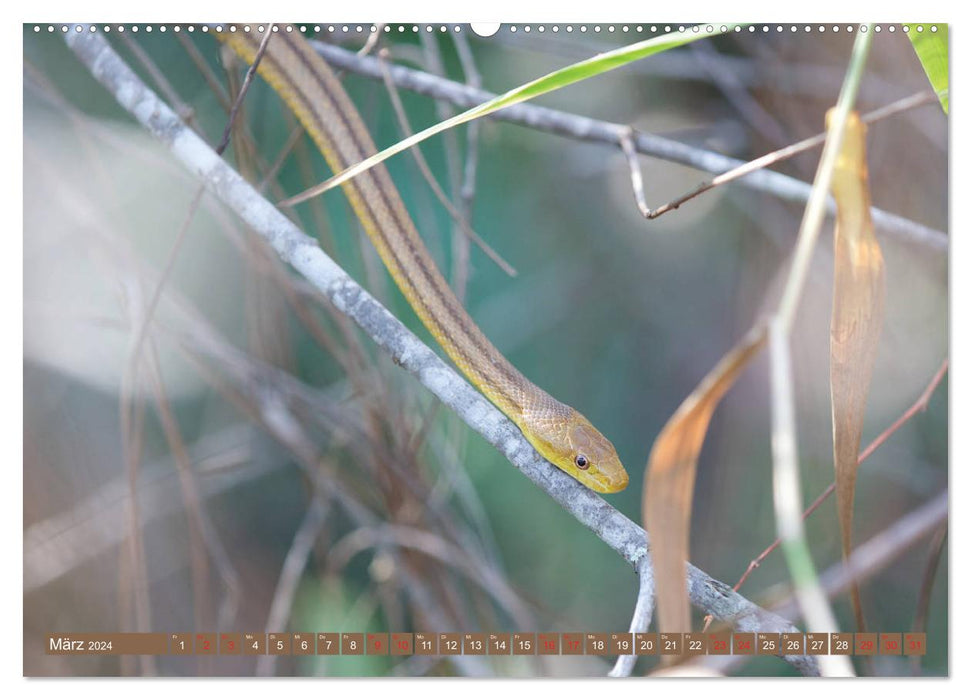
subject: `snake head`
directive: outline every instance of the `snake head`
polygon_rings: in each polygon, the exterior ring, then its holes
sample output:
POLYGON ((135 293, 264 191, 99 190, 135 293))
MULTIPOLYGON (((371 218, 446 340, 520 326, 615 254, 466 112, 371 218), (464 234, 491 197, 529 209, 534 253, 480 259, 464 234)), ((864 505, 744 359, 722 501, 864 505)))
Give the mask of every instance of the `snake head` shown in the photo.
POLYGON ((558 422, 557 429, 545 431, 543 439, 538 439, 535 433, 526 435, 541 454, 553 464, 593 490, 602 493, 616 493, 627 487, 629 478, 611 442, 606 438, 581 414, 574 409, 569 409, 570 413, 566 419, 558 422))

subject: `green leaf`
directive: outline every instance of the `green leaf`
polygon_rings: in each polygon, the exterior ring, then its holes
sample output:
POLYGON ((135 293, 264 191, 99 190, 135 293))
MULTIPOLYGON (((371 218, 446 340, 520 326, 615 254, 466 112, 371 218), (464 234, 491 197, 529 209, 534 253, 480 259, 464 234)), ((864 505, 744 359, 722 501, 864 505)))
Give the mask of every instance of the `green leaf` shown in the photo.
POLYGON ((948 84, 948 24, 909 24, 907 34, 927 75, 932 87, 940 99, 943 110, 947 115, 949 107, 948 84), (936 31, 931 31, 931 26, 936 27, 936 31), (918 31, 917 27, 921 27, 923 31, 918 31))
MULTIPOLYGON (((712 31, 703 26, 688 27, 598 55, 555 71, 507 92, 405 139, 334 176, 324 182, 282 203, 288 205, 295 204, 338 186, 353 177, 394 155, 448 129, 594 76, 616 69, 639 59, 704 38, 720 34, 720 25, 708 25, 712 31)), ((731 31, 737 25, 727 25, 731 31)))

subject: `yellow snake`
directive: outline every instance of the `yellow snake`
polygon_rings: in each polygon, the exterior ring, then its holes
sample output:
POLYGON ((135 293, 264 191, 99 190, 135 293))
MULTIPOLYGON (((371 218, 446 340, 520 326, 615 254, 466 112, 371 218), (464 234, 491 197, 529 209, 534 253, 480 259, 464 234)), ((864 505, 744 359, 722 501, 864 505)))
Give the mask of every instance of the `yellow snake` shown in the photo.
MULTIPOLYGON (((417 315, 460 370, 491 401, 514 422, 543 457, 596 492, 613 493, 626 488, 629 479, 612 444, 579 412, 555 399, 524 377, 490 342, 470 318, 435 265, 421 239, 386 168, 380 164, 343 184, 344 192, 388 270, 417 315)), ((336 173, 376 152, 376 148, 356 108, 330 68, 298 32, 280 30, 271 36, 257 71, 287 103, 336 173)), ((263 37, 255 32, 222 32, 216 35, 249 63, 253 63, 263 37)))

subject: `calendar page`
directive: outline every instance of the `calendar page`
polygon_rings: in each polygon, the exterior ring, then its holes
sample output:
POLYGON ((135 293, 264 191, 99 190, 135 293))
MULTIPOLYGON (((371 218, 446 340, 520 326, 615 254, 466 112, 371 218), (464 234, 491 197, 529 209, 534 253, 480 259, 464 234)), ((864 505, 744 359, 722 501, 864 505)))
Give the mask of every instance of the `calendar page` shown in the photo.
POLYGON ((304 8, 307 22, 23 23, 23 676, 36 677, 568 678, 949 676, 949 24, 652 22, 648 5, 621 22, 383 22, 364 4, 359 22, 329 20, 326 7, 304 8))

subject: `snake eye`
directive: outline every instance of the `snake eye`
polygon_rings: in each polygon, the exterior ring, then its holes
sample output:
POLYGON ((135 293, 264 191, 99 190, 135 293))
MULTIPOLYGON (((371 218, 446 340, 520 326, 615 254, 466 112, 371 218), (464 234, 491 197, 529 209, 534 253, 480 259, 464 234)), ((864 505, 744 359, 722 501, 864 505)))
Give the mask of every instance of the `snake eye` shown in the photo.
POLYGON ((582 454, 577 454, 574 461, 577 467, 584 470, 589 467, 589 463, 587 458, 582 454))

